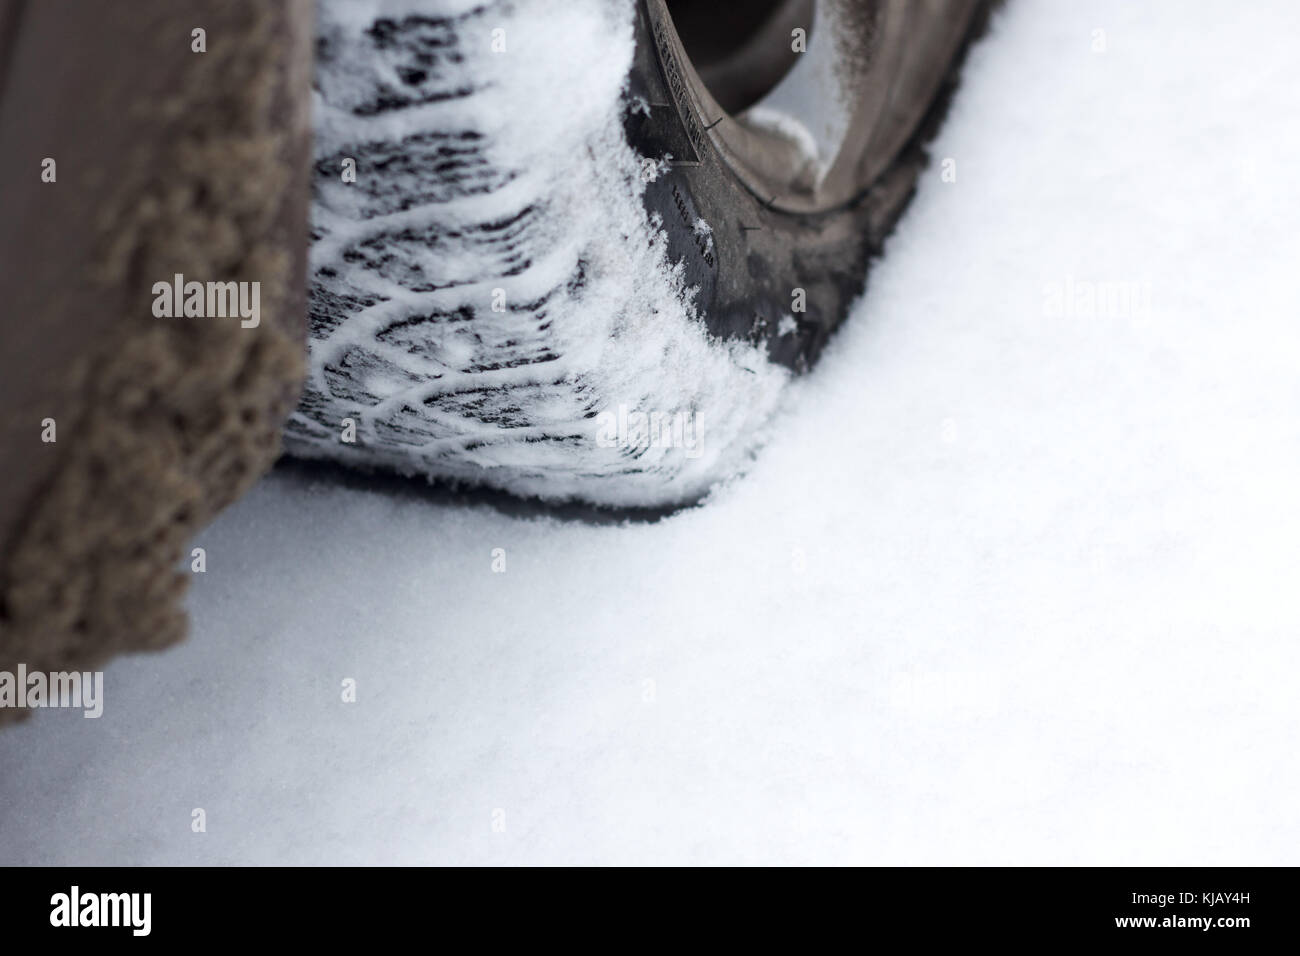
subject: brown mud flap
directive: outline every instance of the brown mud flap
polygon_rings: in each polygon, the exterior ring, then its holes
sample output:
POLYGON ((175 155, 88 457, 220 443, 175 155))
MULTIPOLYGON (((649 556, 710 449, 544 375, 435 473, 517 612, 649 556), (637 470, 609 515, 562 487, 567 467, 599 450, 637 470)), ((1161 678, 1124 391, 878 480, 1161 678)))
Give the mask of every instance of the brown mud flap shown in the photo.
MULTIPOLYGON (((189 542, 216 512, 242 494, 278 455, 280 425, 297 398, 303 367, 313 5, 310 1, 196 0, 23 2, 0 8, 0 177, 5 197, 0 225, 0 460, 0 672, 92 670, 116 653, 164 647, 186 631, 181 601, 191 571, 189 542)), ((0 724, 29 711, 0 707, 0 724)))

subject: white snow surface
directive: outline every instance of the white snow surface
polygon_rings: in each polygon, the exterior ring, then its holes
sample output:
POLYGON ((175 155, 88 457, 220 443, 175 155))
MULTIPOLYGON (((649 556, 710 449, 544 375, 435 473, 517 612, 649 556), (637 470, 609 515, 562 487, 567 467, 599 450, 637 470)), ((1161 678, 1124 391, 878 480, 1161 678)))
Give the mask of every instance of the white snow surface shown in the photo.
POLYGON ((109 665, 102 719, 51 710, 0 736, 0 863, 819 863, 1294 864, 1300 861, 1297 671, 1300 664, 1300 323, 1297 318, 1300 116, 1300 4, 1018 2, 1008 5, 974 55, 934 156, 956 159, 954 184, 933 164, 855 313, 817 369, 793 389, 755 466, 704 504, 654 523, 597 524, 412 490, 364 489, 296 471, 274 473, 200 536, 209 564, 192 588, 193 636, 180 648, 109 665), (343 679, 356 680, 357 702, 341 702, 343 679), (206 810, 207 832, 191 832, 191 812, 206 810))

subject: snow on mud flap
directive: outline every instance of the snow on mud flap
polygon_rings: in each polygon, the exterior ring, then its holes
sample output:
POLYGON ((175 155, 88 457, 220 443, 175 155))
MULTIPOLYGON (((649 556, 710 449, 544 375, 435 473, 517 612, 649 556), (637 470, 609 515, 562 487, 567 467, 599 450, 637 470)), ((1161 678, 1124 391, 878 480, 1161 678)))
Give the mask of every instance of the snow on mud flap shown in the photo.
MULTIPOLYGON (((985 17, 972 2, 759 2, 762 15, 743 54, 772 60, 807 34, 807 52, 764 101, 737 107, 739 92, 720 87, 728 112, 701 79, 663 0, 471 3, 454 0, 324 1, 319 8, 309 374, 302 401, 286 428, 289 453, 503 489, 521 495, 625 507, 687 503, 743 468, 791 375, 810 366, 862 287, 867 263, 898 216, 925 161, 919 145, 936 121, 962 51, 985 17), (817 103, 815 130, 780 105, 783 98, 817 103)), ((728 54, 724 50, 709 66, 725 79, 728 54)))

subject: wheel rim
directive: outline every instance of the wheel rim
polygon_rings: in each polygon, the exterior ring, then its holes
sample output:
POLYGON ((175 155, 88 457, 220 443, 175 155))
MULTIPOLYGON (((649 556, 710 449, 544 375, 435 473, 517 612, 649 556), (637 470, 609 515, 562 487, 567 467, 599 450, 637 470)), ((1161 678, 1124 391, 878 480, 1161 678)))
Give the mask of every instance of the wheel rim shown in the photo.
MULTIPOLYGON (((818 213, 840 208, 860 197, 886 168, 920 122, 943 78, 945 66, 960 45, 976 6, 974 0, 786 0, 769 8, 767 28, 753 31, 762 41, 736 45, 729 55, 696 68, 666 0, 646 0, 656 45, 680 110, 704 120, 698 135, 707 138, 721 159, 768 208, 791 213, 818 213), (734 81, 748 57, 755 77, 778 79, 758 102, 728 111, 710 87, 710 81, 733 107, 746 101, 734 81), (792 45, 795 25, 806 31, 806 52, 795 54, 792 64, 781 49, 792 45)), ((683 23, 687 38, 698 51, 697 26, 683 23)))

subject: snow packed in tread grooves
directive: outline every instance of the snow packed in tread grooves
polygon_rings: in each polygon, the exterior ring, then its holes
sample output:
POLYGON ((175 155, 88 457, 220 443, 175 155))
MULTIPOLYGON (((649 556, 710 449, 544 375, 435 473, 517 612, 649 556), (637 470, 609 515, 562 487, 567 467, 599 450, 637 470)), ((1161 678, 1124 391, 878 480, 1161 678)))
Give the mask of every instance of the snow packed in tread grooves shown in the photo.
POLYGON ((752 345, 710 338, 679 270, 667 260, 665 235, 643 210, 640 160, 624 138, 625 81, 633 57, 632 4, 593 0, 482 4, 325 1, 319 9, 309 379, 285 433, 289 453, 499 488, 522 495, 635 507, 687 502, 744 466, 789 376, 752 345), (597 415, 620 409, 694 416, 698 448, 598 443, 597 415), (347 417, 356 421, 356 444, 339 441, 347 417), (356 183, 342 181, 343 159, 356 161, 356 183), (493 39, 505 39, 505 52, 493 52, 493 39))

